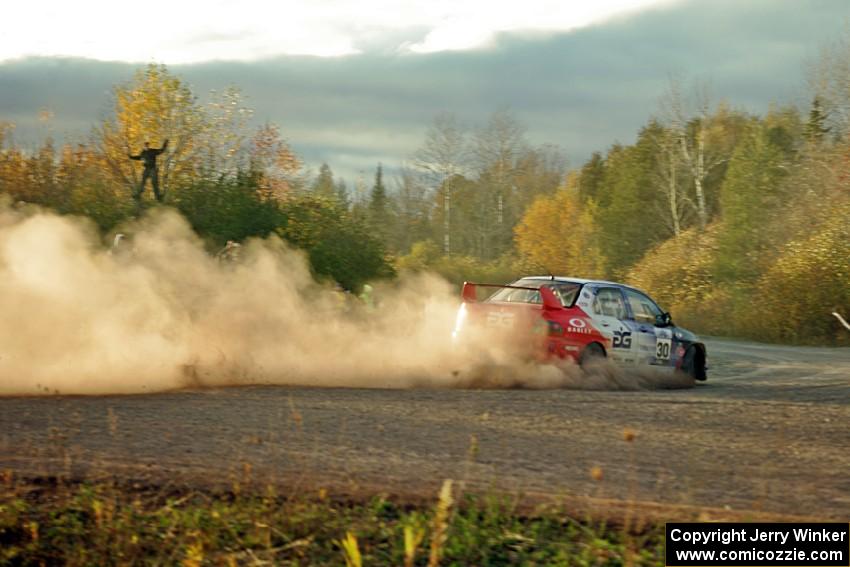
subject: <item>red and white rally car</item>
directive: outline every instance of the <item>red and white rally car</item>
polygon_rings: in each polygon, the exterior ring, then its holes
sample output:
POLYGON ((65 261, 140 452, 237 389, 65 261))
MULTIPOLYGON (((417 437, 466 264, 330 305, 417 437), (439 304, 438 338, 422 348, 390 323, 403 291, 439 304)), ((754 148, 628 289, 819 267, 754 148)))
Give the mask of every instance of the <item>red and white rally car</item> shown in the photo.
POLYGON ((706 347, 695 334, 673 324, 670 314, 664 311, 644 292, 623 284, 605 281, 549 276, 526 277, 508 285, 464 283, 463 302, 459 310, 453 336, 460 341, 472 326, 506 332, 531 346, 541 358, 572 359, 579 363, 586 363, 589 359, 606 357, 623 365, 663 367, 680 370, 699 380, 706 380, 706 347), (482 301, 477 300, 479 288, 492 288, 496 291, 482 301))

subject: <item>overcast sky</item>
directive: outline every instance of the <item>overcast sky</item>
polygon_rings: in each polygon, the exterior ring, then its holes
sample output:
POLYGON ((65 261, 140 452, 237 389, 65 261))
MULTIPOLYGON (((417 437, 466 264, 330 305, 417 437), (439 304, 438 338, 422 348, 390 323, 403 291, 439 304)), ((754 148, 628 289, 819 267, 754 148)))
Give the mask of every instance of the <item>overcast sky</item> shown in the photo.
POLYGON ((17 123, 16 141, 33 145, 49 131, 63 140, 81 138, 108 110, 111 85, 128 80, 141 64, 160 61, 188 82, 201 99, 211 89, 239 85, 260 121, 276 122, 295 149, 314 170, 324 161, 352 182, 361 173, 370 179, 378 162, 395 169, 420 145, 426 128, 437 112, 450 111, 470 127, 483 123, 491 112, 508 106, 527 127, 529 142, 561 145, 573 166, 617 141, 632 142, 639 127, 654 113, 671 74, 708 83, 714 98, 752 112, 764 112, 771 103, 807 105, 805 68, 826 42, 848 32, 850 4, 847 0, 768 0, 656 1, 650 0, 489 2, 448 0, 403 3, 389 0, 275 2, 259 0, 184 2, 153 0, 121 6, 109 0, 78 0, 74 2, 16 2, 4 7, 4 24, 0 42, 0 119, 17 123), (53 113, 50 123, 38 122, 43 108, 53 113))

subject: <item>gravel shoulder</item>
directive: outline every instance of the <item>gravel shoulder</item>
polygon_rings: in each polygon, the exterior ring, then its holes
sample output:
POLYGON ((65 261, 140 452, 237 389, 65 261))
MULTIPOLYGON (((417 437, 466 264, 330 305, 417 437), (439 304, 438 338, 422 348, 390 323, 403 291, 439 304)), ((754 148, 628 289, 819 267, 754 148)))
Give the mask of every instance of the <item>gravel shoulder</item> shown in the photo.
POLYGON ((639 501, 667 507, 701 507, 751 514, 770 514, 847 519, 850 509, 850 349, 788 347, 716 339, 708 340, 710 381, 688 390, 618 391, 549 390, 408 390, 247 387, 135 396, 0 398, 0 469, 11 469, 23 475, 146 475, 224 483, 244 476, 249 463, 252 477, 305 488, 326 485, 379 490, 406 495, 433 494, 442 480, 449 477, 475 488, 612 503, 639 501))

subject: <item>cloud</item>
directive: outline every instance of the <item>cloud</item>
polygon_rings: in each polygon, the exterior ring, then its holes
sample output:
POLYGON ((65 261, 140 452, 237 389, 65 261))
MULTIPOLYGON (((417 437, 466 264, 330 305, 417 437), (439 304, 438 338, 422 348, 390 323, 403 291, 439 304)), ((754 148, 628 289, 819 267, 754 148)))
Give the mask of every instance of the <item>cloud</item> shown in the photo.
POLYGON ((648 7, 673 4, 672 0, 661 2, 657 0, 598 0, 594 2, 565 2, 554 0, 531 0, 520 5, 515 3, 469 2, 455 4, 445 13, 422 41, 407 46, 409 50, 418 53, 431 53, 448 50, 459 50, 472 49, 492 45, 498 34, 506 32, 566 32, 602 22, 616 16, 624 16, 648 7))
MULTIPOLYGON (((630 143, 652 113, 671 73, 708 82, 714 99, 754 112, 766 112, 771 102, 807 104, 803 66, 807 58, 817 55, 819 42, 844 32, 850 6, 845 0, 817 0, 805 4, 794 2, 717 0, 674 4, 611 19, 567 33, 527 34, 496 32, 488 49, 418 53, 393 49, 399 39, 416 35, 408 30, 387 42, 380 31, 396 20, 402 31, 400 13, 376 14, 376 25, 358 30, 359 37, 369 37, 370 49, 355 45, 362 53, 336 57, 288 56, 249 62, 216 62, 170 66, 202 97, 211 89, 233 84, 241 87, 260 122, 273 121, 313 169, 325 161, 351 185, 363 172, 368 183, 379 160, 389 169, 405 160, 418 146, 430 121, 439 111, 453 111, 466 126, 481 125, 494 110, 508 105, 527 127, 532 144, 553 143, 563 147, 576 167, 594 151, 603 151, 614 142, 630 143)), ((16 120, 18 140, 40 140, 46 126, 37 120, 38 110, 48 106, 55 114, 53 130, 59 136, 83 135, 109 108, 110 85, 130 79, 137 65, 42 57, 0 64, 0 120, 16 120)), ((418 27, 416 44, 426 42, 427 30, 418 27)), ((209 39, 226 43, 228 35, 209 39)), ((433 14, 445 9, 436 1, 433 14)), ((320 10, 334 4, 317 2, 320 10)))
POLYGON ((498 32, 510 31, 566 31, 656 4, 661 0, 599 0, 589 3, 530 0, 522 4, 489 2, 485 0, 393 2, 389 0, 371 0, 357 3, 344 0, 269 2, 265 0, 215 0, 202 2, 174 2, 170 0, 147 0, 130 11, 108 0, 82 0, 59 3, 18 2, 4 8, 4 18, 13 25, 5 27, 0 46, 0 61, 29 56, 58 56, 132 62, 196 63, 215 60, 246 61, 283 55, 342 56, 361 52, 362 47, 394 41, 396 49, 424 52, 477 48, 489 44, 498 32))

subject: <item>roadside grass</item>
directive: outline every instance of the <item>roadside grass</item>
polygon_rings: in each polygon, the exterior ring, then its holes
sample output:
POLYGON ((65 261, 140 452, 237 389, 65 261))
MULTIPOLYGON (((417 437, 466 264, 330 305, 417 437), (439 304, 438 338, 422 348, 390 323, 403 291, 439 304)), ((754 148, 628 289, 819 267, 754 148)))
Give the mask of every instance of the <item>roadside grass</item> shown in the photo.
POLYGON ((19 479, 8 471, 0 476, 0 565, 341 565, 354 566, 385 565, 663 565, 663 525, 643 525, 640 530, 573 518, 564 510, 551 505, 531 513, 517 509, 517 499, 502 495, 466 493, 447 480, 432 502, 413 504, 377 497, 364 501, 336 499, 325 490, 284 497, 270 485, 211 490, 120 483, 113 479, 77 482, 54 478, 19 479))

